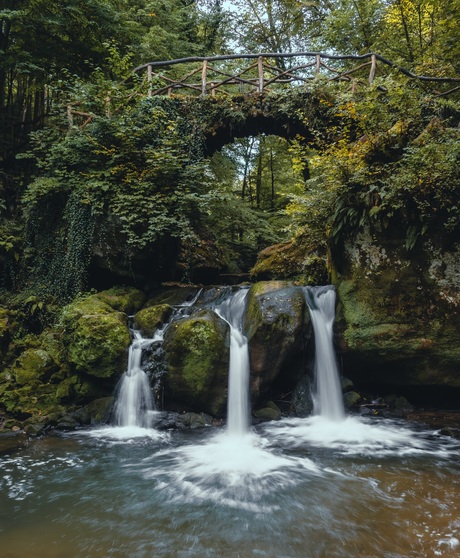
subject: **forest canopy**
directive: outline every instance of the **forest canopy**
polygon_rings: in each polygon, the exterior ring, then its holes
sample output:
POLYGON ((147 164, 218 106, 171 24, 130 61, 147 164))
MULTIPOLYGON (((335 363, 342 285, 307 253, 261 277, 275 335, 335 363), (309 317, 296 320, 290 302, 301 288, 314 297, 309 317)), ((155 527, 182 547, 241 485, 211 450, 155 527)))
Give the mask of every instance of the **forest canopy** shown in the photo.
MULTIPOLYGON (((316 125, 315 140, 301 136, 286 139, 266 132, 234 138, 220 150, 208 157, 204 144, 214 110, 235 125, 246 117, 237 101, 199 98, 184 103, 179 96, 148 98, 141 77, 133 77, 133 67, 158 60, 229 53, 317 51, 356 55, 374 51, 417 75, 460 78, 459 36, 460 0, 255 1, 125 0, 85 1, 5 0, 0 11, 0 215, 0 279, 2 289, 38 289, 43 295, 65 299, 98 284, 95 277, 131 282, 214 280, 218 273, 247 274, 255 263, 258 252, 274 244, 291 247, 295 265, 286 256, 276 272, 282 276, 302 275, 313 258, 324 258, 328 247, 365 226, 384 231, 397 223, 409 251, 435 231, 449 239, 459 233, 459 93, 454 85, 436 89, 393 70, 377 76, 371 87, 350 91, 348 85, 330 84, 320 77, 310 83, 308 93, 337 125, 325 131, 316 125)), ((293 117, 310 124, 311 114, 287 87, 267 101, 293 117)), ((281 71, 287 71, 294 60, 276 59, 281 71)), ((254 95, 249 102, 255 115, 261 107, 254 95)), ((164 71, 173 75, 179 70, 172 66, 164 71)))

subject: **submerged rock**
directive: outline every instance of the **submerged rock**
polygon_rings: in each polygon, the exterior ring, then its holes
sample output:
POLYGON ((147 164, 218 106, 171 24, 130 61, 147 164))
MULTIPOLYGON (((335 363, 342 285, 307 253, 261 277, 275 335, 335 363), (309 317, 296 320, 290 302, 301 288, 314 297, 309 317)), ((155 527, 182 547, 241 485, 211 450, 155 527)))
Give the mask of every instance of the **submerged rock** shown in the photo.
POLYGON ((229 358, 229 325, 212 311, 202 311, 196 316, 179 320, 173 323, 166 332, 164 345, 168 370, 165 389, 165 403, 169 408, 181 410, 203 411, 214 416, 221 416, 225 414, 227 395, 227 385, 229 358))

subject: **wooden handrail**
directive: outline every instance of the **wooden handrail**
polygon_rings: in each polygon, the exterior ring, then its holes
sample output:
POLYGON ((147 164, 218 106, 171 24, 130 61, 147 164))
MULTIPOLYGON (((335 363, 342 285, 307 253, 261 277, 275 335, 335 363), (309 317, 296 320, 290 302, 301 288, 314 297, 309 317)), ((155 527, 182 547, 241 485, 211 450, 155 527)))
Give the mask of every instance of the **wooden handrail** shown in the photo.
POLYGON ((322 58, 332 60, 363 60, 367 59, 378 61, 400 72, 408 77, 422 81, 427 81, 443 83, 460 83, 460 77, 441 77, 418 75, 376 53, 368 53, 360 55, 339 55, 313 51, 307 51, 305 52, 275 53, 257 53, 219 55, 207 57, 190 57, 161 61, 151 61, 136 67, 133 71, 135 73, 144 70, 150 66, 154 68, 166 67, 184 63, 225 61, 228 60, 270 58, 276 59, 281 58, 311 57, 316 59, 316 69, 320 66, 318 61, 322 58))

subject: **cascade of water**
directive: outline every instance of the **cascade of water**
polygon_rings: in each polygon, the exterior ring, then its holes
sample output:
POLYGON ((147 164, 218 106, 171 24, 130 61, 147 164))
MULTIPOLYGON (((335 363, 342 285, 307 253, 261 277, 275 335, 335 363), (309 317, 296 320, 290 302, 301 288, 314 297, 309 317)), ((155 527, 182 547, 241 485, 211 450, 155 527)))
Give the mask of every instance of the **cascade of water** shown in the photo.
POLYGON ((305 287, 303 290, 309 310, 314 332, 315 344, 315 363, 314 367, 315 389, 313 396, 314 414, 330 420, 339 421, 345 419, 345 413, 335 353, 333 345, 333 325, 335 317, 335 302, 336 298, 334 286, 325 287, 305 287))
POLYGON ((227 433, 233 436, 241 436, 247 433, 249 426, 249 363, 248 342, 246 337, 242 332, 244 311, 246 307, 246 297, 249 289, 240 289, 224 300, 216 309, 216 313, 230 325, 230 356, 227 413, 227 433))
POLYGON ((148 375, 141 367, 142 352, 154 343, 161 343, 164 337, 164 333, 169 324, 174 320, 185 315, 190 308, 195 304, 201 294, 201 288, 192 300, 177 306, 169 322, 155 332, 154 337, 150 339, 143 338, 139 331, 133 329, 133 341, 129 349, 128 366, 119 383, 117 396, 113 411, 113 422, 116 426, 125 427, 132 427, 151 428, 155 407, 148 375))
POLYGON ((144 339, 139 331, 133 331, 133 341, 129 349, 128 366, 120 381, 118 393, 113 412, 114 422, 115 426, 127 427, 131 426, 146 428, 151 428, 154 408, 154 404, 148 376, 141 367, 142 352, 154 342, 161 339, 161 335, 158 331, 154 338, 150 339, 144 339))

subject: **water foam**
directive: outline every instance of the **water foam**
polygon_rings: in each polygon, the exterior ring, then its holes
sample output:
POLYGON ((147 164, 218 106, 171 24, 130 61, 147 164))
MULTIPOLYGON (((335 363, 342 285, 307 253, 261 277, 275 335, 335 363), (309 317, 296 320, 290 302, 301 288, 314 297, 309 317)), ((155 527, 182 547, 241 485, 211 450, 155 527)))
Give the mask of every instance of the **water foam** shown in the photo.
POLYGON ((277 443, 298 447, 311 445, 317 447, 324 447, 345 454, 358 454, 380 456, 395 454, 400 456, 422 454, 436 455, 440 457, 448 457, 458 450, 459 443, 449 438, 437 436, 433 431, 420 431, 409 428, 407 424, 386 419, 381 419, 377 422, 361 417, 348 417, 341 421, 332 420, 319 416, 313 416, 305 419, 285 419, 276 423, 267 424, 262 427, 265 434, 270 436, 277 443))
POLYGON ((145 459, 142 468, 143 475, 159 484, 172 500, 179 502, 210 501, 230 507, 236 507, 257 512, 266 512, 278 509, 278 505, 267 500, 267 495, 274 494, 282 488, 296 483, 302 477, 309 474, 313 477, 323 473, 310 459, 281 455, 267 449, 268 441, 252 432, 236 436, 225 433, 214 436, 205 443, 188 445, 172 449, 164 449, 145 459))
POLYGON ((157 430, 153 428, 142 427, 133 425, 135 426, 104 426, 99 428, 84 430, 80 430, 75 433, 76 434, 109 441, 129 442, 131 440, 135 441, 144 438, 152 440, 166 440, 170 437, 169 433, 157 430))

